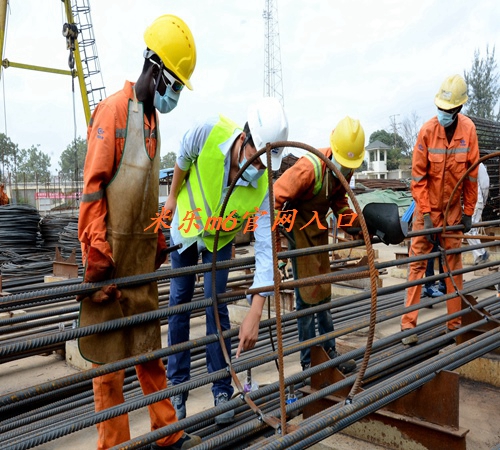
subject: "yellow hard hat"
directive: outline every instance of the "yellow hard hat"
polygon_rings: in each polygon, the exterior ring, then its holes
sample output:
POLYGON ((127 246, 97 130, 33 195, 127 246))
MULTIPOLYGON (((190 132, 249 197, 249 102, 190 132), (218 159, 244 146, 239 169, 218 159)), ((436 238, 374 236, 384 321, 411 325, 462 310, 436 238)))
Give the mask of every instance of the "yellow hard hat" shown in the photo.
POLYGON ((194 39, 190 30, 183 20, 176 16, 167 14, 159 17, 147 28, 144 34, 144 39, 147 47, 156 53, 161 59, 165 67, 171 71, 175 76, 192 91, 192 86, 189 80, 195 68, 196 62, 196 49, 194 39))
POLYGON ((455 108, 466 103, 468 99, 467 92, 467 86, 465 80, 459 75, 452 75, 445 79, 435 97, 435 105, 439 108, 446 110, 454 109, 455 108))
POLYGON ((330 143, 333 155, 336 161, 343 166, 352 169, 358 168, 362 164, 365 153, 365 134, 359 120, 347 116, 339 122, 331 134, 330 143))

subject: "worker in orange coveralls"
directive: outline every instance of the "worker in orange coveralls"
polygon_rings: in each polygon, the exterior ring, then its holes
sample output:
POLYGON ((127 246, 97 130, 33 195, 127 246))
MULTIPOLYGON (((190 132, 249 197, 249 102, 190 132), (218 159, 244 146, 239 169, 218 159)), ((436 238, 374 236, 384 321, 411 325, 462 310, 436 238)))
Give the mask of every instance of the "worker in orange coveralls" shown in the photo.
MULTIPOLYGON (((346 190, 333 172, 327 168, 326 163, 314 154, 307 153, 281 175, 274 185, 275 207, 278 211, 294 209, 297 213, 293 228, 290 232, 290 249, 301 249, 328 244, 328 230, 326 217, 330 207, 337 218, 344 213, 346 223, 355 228, 359 227, 359 219, 353 215, 353 211, 349 207, 346 190), (310 223, 316 213, 320 223, 310 223)), ((318 150, 329 158, 349 182, 354 172, 362 163, 365 155, 365 134, 360 122, 347 116, 341 120, 331 134, 330 147, 318 150)), ((292 258, 293 276, 298 279, 331 272, 328 252, 292 258)), ((335 331, 330 310, 310 314, 297 318, 299 341, 303 342, 316 336, 315 318, 317 319, 319 335, 335 331)), ((300 287, 295 289, 297 311, 323 304, 331 301, 331 283, 300 287)), ((333 337, 322 344, 331 359, 339 357, 333 337)), ((301 349, 300 360, 303 371, 308 369, 311 363, 310 348, 301 349)), ((353 359, 340 364, 339 369, 344 373, 352 372, 357 366, 353 359)), ((340 217, 338 221, 342 228, 342 221, 340 217)))
MULTIPOLYGON (((468 99, 466 81, 459 75, 446 77, 435 97, 437 115, 425 123, 420 130, 413 152, 411 190, 416 203, 416 207, 413 218, 413 231, 443 226, 445 211, 452 192, 459 180, 469 167, 479 159, 478 141, 475 126, 471 120, 459 112, 468 99)), ((462 185, 458 187, 448 211, 446 226, 464 224, 463 232, 467 233, 471 228, 473 214, 477 198, 477 166, 464 180, 462 185), (463 209, 461 202, 463 197, 463 209)), ((435 239, 429 235, 412 237, 410 252, 411 257, 430 253, 435 239)), ((410 263, 408 281, 420 280, 424 275, 427 261, 421 260, 410 263)), ((420 303, 422 285, 417 285, 407 289, 406 308, 420 303)), ((440 233, 435 237, 443 248, 447 250, 460 247, 462 238, 446 238, 446 234, 440 233)), ((403 315, 401 321, 402 331, 416 327, 418 314, 417 310, 403 315)), ((461 253, 446 255, 447 263, 452 271, 462 268, 461 253)), ((461 298, 457 296, 447 301, 448 315, 461 310, 461 298)), ((461 326, 461 317, 456 317, 447 321, 447 330, 455 330, 461 326)), ((417 343, 418 338, 415 334, 401 340, 406 344, 417 343)), ((459 290, 463 288, 462 275, 455 275, 454 280, 459 290)), ((446 278, 446 292, 451 293, 454 289, 450 279, 446 278)))
MULTIPOLYGON (((79 218, 79 238, 81 242, 85 267, 84 282, 100 282, 110 279, 153 272, 165 261, 167 247, 161 230, 147 229, 152 217, 158 212, 159 172, 160 157, 158 113, 168 113, 175 107, 183 86, 193 89, 189 80, 196 63, 196 48, 190 29, 180 18, 172 15, 163 15, 156 19, 144 33, 146 46, 143 69, 136 83, 126 82, 123 89, 99 103, 92 116, 87 134, 88 148, 84 170, 84 186, 79 218)), ((93 367, 149 352, 161 348, 160 324, 158 320, 115 331, 79 338, 79 348, 83 357, 93 363, 93 367)), ((87 326, 158 309, 158 291, 156 281, 145 285, 118 290, 116 285, 108 285, 95 293, 80 300, 80 326, 87 326)), ((124 402, 123 390, 124 370, 93 378, 95 409, 100 411, 124 402)), ((128 416, 124 414, 98 424, 98 449, 106 449, 130 440, 128 416)), ((165 366, 160 358, 135 366, 139 382, 145 395, 166 389, 165 366)), ((152 431, 178 421, 169 398, 148 406, 152 431)), ((199 437, 186 434, 182 430, 157 440, 150 449, 187 449, 202 442, 199 437)))
POLYGON ((7 195, 4 190, 4 184, 2 183, 0 183, 0 206, 9 204, 9 199, 7 195))

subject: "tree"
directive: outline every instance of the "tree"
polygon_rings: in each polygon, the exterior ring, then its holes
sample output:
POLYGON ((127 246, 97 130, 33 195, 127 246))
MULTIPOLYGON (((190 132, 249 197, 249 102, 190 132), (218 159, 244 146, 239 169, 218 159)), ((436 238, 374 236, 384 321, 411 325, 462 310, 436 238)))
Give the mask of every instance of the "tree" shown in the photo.
POLYGON ((68 180, 77 181, 83 177, 83 170, 85 159, 87 152, 87 144, 85 139, 78 137, 62 152, 59 163, 61 170, 61 174, 68 180))
POLYGON ((405 157, 411 160, 412 154, 412 150, 416 142, 418 135, 420 129, 422 125, 420 118, 415 111, 412 111, 410 115, 405 117, 402 122, 402 138, 404 141, 407 149, 405 157))
POLYGON ((161 158, 160 167, 160 169, 173 168, 175 165, 175 161, 176 163, 177 156, 175 152, 169 152, 161 158))
POLYGON ((481 118, 493 120, 500 120, 500 109, 495 116, 494 108, 497 104, 500 97, 499 75, 497 72, 497 64, 495 60, 495 46, 490 55, 488 45, 486 48, 486 58, 480 58, 480 53, 478 49, 474 53, 474 58, 471 70, 469 72, 465 71, 463 75, 468 86, 468 100, 464 107, 464 113, 481 118))
POLYGON ((30 149, 20 151, 19 154, 17 171, 16 176, 18 182, 32 182, 42 180, 50 179, 50 167, 51 163, 50 156, 46 154, 33 145, 30 149))
POLYGON ((17 170, 17 166, 18 154, 19 150, 17 145, 12 142, 9 137, 2 133, 0 133, 0 154, 1 162, 0 160, 1 168, 0 181, 5 180, 9 177, 9 173, 11 174, 15 174, 17 170))

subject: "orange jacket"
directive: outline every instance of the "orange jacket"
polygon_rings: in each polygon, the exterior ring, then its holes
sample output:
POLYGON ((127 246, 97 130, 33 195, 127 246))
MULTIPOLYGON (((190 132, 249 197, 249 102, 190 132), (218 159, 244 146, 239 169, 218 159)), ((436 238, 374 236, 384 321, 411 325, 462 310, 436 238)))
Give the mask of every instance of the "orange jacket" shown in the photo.
MULTIPOLYGON (((471 165, 477 161, 479 157, 478 141, 474 123, 464 115, 458 114, 458 123, 452 141, 448 143, 444 129, 435 117, 425 123, 420 130, 413 152, 411 191, 419 212, 423 214, 430 213, 434 226, 442 226, 444 214, 452 192, 461 177, 471 165)), ((460 199, 463 193, 463 206, 464 214, 469 215, 473 214, 477 198, 477 166, 464 180, 462 185, 458 187, 447 216, 447 225, 452 225, 460 222, 462 211, 460 199)))
MULTIPOLYGON (((310 199, 314 196, 313 191, 315 183, 315 175, 313 166, 310 160, 305 157, 301 157, 294 165, 286 170, 274 184, 275 209, 281 210, 287 201, 301 200, 301 201, 310 199)), ((333 194, 330 199, 330 206, 336 217, 340 213, 350 211, 346 192, 339 181, 333 188, 333 194)), ((319 149, 326 157, 330 158, 332 154, 330 147, 319 149)), ((324 180, 326 164, 321 160, 322 175, 324 180)))
MULTIPOLYGON (((107 257, 112 258, 112 253, 106 238, 106 230, 107 202, 105 194, 105 188, 112 179, 119 166, 125 142, 125 132, 127 123, 128 107, 129 100, 133 99, 133 83, 126 81, 123 89, 99 103, 94 111, 88 128, 87 139, 87 153, 84 168, 84 176, 83 197, 80 205, 79 222, 79 239, 82 244, 82 255, 84 264, 90 246, 94 247, 107 257)), ((152 120, 144 115, 144 124, 146 147, 151 157, 155 156, 157 141, 156 120, 152 120)))

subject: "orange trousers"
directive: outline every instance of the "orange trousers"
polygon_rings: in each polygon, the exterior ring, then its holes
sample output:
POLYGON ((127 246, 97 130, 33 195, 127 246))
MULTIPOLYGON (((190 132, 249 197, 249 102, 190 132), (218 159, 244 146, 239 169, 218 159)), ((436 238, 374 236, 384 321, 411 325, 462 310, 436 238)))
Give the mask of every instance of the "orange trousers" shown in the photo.
MULTIPOLYGON (((432 250, 433 244, 429 242, 425 236, 416 236, 411 240, 410 256, 415 256, 429 254, 432 250)), ((421 279, 425 276, 425 272, 427 264, 427 259, 410 263, 409 268, 408 281, 413 281, 421 279)), ((420 303, 422 284, 407 288, 405 306, 408 307, 420 303)), ((403 315, 401 321, 401 330, 417 327, 418 311, 416 310, 403 315)), ((457 238, 445 238, 446 234, 440 234, 439 239, 443 248, 447 250, 461 247, 461 239, 457 238)), ((451 271, 457 270, 462 268, 462 263, 461 254, 447 254, 446 259, 451 271)), ((459 296, 447 300, 447 308, 448 314, 454 313, 461 310, 461 300, 459 296)), ((414 230, 423 230, 423 216, 415 213, 413 227, 414 230)), ((452 330, 461 326, 461 317, 447 321, 447 327, 452 330)), ((463 279, 462 275, 454 275, 453 280, 460 291, 463 287, 463 279)), ((454 291, 453 285, 449 277, 445 278, 446 292, 450 293, 454 291)), ((445 271, 446 271, 446 265, 442 264, 445 271)))
MULTIPOLYGON (((125 371, 119 370, 93 379, 95 411, 98 412, 124 402, 123 387, 125 371)), ((128 414, 124 414, 97 424, 98 436, 98 450, 107 449, 131 439, 128 418, 128 414)), ((165 367, 161 359, 157 359, 140 365, 135 366, 136 371, 142 390, 145 395, 167 388, 167 383, 165 367)), ((166 399, 148 406, 152 431, 173 423, 177 421, 175 411, 169 399, 166 399)), ((159 446, 168 446, 178 441, 183 436, 183 430, 156 441, 159 446)), ((94 368, 100 366, 93 363, 94 368)))

